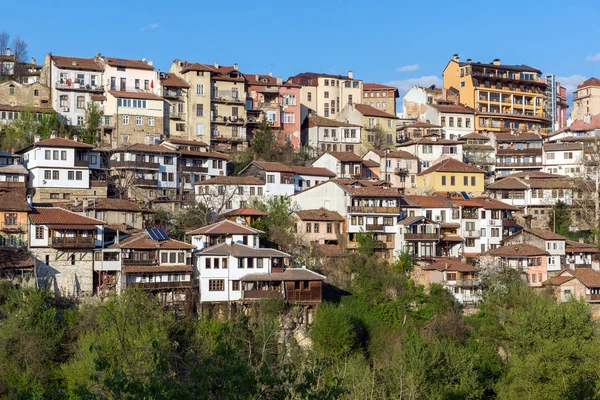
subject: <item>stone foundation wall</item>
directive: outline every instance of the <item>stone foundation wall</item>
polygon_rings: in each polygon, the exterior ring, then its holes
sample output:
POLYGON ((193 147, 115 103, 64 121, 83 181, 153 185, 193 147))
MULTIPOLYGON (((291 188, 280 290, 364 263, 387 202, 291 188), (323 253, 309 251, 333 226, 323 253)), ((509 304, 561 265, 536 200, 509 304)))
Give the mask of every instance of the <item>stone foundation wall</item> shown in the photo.
POLYGON ((72 201, 76 200, 81 201, 86 198, 90 199, 93 198, 107 198, 107 186, 94 186, 88 189, 60 188, 36 188, 34 193, 33 200, 35 202, 47 202, 68 201, 72 201), (58 198, 51 197, 51 193, 53 195, 57 194, 58 198))
POLYGON ((31 253, 36 261, 36 267, 38 283, 40 287, 46 287, 56 295, 68 297, 77 296, 91 296, 93 292, 93 251, 80 251, 60 250, 49 248, 32 248, 31 253), (72 266, 71 255, 75 255, 75 262, 72 266), (49 264, 46 263, 46 255, 49 259, 49 264))

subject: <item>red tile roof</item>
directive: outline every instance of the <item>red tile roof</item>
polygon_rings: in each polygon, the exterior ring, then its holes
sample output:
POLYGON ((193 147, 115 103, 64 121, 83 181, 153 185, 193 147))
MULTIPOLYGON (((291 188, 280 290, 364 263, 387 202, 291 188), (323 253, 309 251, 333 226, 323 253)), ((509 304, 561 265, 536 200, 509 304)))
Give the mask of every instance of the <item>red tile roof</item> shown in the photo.
POLYGON ((570 240, 566 239, 566 253, 600 253, 600 249, 596 246, 591 244, 582 243, 575 241, 570 240))
POLYGON ((433 263, 423 268, 425 270, 449 271, 470 272, 478 272, 478 268, 472 265, 464 263, 457 259, 447 258, 437 260, 433 263))
POLYGON ((269 214, 267 213, 253 208, 246 207, 242 208, 241 208, 227 212, 223 214, 222 215, 226 217, 235 216, 265 216, 269 214))
POLYGON ((216 223, 199 228, 186 232, 186 235, 240 235, 238 234, 247 235, 256 235, 264 233, 263 231, 256 229, 227 220, 223 220, 216 223))
POLYGON ((68 139, 62 138, 53 138, 39 141, 32 144, 16 152, 19 154, 25 152, 32 148, 37 147, 61 147, 70 148, 89 149, 93 149, 94 146, 80 142, 68 139))
POLYGON ((301 220, 306 221, 343 221, 345 220, 339 213, 332 211, 327 210, 323 208, 318 209, 309 209, 296 211, 294 212, 301 220))
MULTIPOLYGON (((600 288, 600 271, 597 271, 590 268, 578 268, 574 269, 567 269, 560 271, 557 277, 569 276, 569 275, 574 277, 578 280, 585 286, 588 288, 600 288)), ((555 280, 555 284, 560 284, 565 282, 560 282, 560 283, 555 280)))
POLYGON ((28 252, 20 250, 10 249, 0 249, 0 270, 5 269, 25 269, 34 268, 36 263, 35 259, 28 252))
POLYGON ((242 176, 219 176, 203 181, 197 182, 196 185, 257 185, 264 185, 264 182, 257 178, 242 176))
POLYGON ((512 142, 535 141, 542 141, 542 137, 536 133, 525 132, 523 133, 513 133, 515 134, 507 133, 495 133, 496 141, 499 142, 512 142))
POLYGON ((172 239, 161 241, 151 239, 146 231, 143 231, 121 240, 118 244, 116 243, 110 246, 111 248, 132 249, 196 249, 193 245, 172 239))
POLYGON ((359 156, 356 154, 352 152, 328 152, 324 154, 328 154, 332 156, 340 161, 345 162, 353 162, 362 163, 363 159, 359 156))
POLYGON ((257 161, 253 161, 252 164, 253 164, 264 170, 268 172, 281 172, 292 173, 294 172, 293 168, 289 166, 282 163, 276 162, 257 161))
POLYGON ((192 265, 162 265, 142 266, 132 265, 123 267, 124 274, 150 274, 154 273, 175 272, 192 272, 192 265))
POLYGON ((293 166, 293 171, 299 175, 318 176, 335 177, 336 174, 329 170, 325 168, 308 166, 293 166))
POLYGON ((485 173, 485 171, 479 168, 462 162, 452 158, 448 158, 432 166, 424 171, 423 171, 418 175, 424 175, 429 174, 435 172, 454 172, 477 173, 485 173))
POLYGON ((394 86, 385 85, 376 83, 363 83, 363 90, 398 90, 398 88, 394 86))
POLYGON ((163 87, 172 87, 185 88, 189 88, 190 86, 186 81, 172 73, 161 73, 161 77, 160 80, 163 87), (167 77, 162 77, 165 76, 167 77))
POLYGON ((102 66, 97 62, 95 58, 82 58, 63 56, 57 56, 53 55, 52 60, 56 67, 66 69, 88 70, 93 71, 103 71, 102 66))
MULTIPOLYGON (((580 132, 591 131, 596 129, 600 129, 600 114, 591 116, 590 123, 587 123, 582 119, 575 120, 566 130, 573 132, 580 132)), ((580 137, 576 139, 581 139, 580 137)))
MULTIPOLYGON (((549 230, 545 229, 533 229, 523 228, 522 232, 523 231, 538 237, 544 240, 568 240, 563 236, 559 235, 549 230)), ((519 234, 519 232, 518 232, 513 235, 515 235, 519 234)))
POLYGON ((143 99, 150 100, 158 100, 162 101, 163 98, 152 93, 140 92, 115 91, 112 90, 108 92, 113 96, 119 98, 143 99))
POLYGON ((544 250, 537 247, 529 244, 523 243, 524 244, 508 245, 502 246, 488 251, 487 254, 500 257, 522 257, 539 256, 548 255, 549 253, 544 250))
POLYGON ((476 132, 472 132, 459 138, 459 140, 476 139, 489 141, 490 140, 492 140, 487 136, 476 132))
POLYGON ((110 57, 102 57, 107 64, 112 67, 122 67, 136 69, 150 70, 154 70, 153 66, 144 61, 118 58, 110 57))
POLYGON ((446 113, 451 113, 470 114, 474 114, 474 109, 471 108, 466 106, 456 104, 448 105, 433 105, 432 103, 431 107, 436 108, 439 112, 446 113))
POLYGON ((372 160, 366 159, 367 160, 363 160, 362 163, 365 167, 370 168, 379 167, 380 165, 379 163, 372 160))
POLYGON ((162 145, 152 145, 137 143, 115 150, 119 153, 136 152, 150 153, 169 154, 177 154, 178 152, 177 150, 173 150, 162 145))
POLYGON ((181 149, 179 149, 176 151, 183 155, 208 158, 213 158, 225 160, 229 160, 230 156, 226 154, 218 152, 208 151, 196 151, 181 149))
POLYGON ((315 115, 308 115, 308 126, 311 127, 361 127, 361 125, 356 125, 343 122, 330 119, 315 115))
POLYGON ((28 204, 27 199, 27 188, 16 188, 14 189, 0 189, 0 211, 8 211, 27 212, 31 209, 28 204))
POLYGON ((593 77, 591 77, 584 81, 576 87, 579 89, 592 86, 600 86, 600 79, 593 77))
POLYGON ((246 73, 242 75, 246 78, 246 80, 248 85, 269 86, 280 86, 277 78, 269 75, 251 74, 246 73))
POLYGON ((193 140, 189 140, 173 138, 169 138, 164 140, 164 142, 168 142, 174 144, 190 146, 207 147, 209 146, 205 142, 193 140))
POLYGON ((410 202, 413 202, 422 207, 441 208, 448 208, 452 206, 444 200, 437 196, 424 196, 411 195, 407 196, 402 197, 410 202))
POLYGON ((97 219, 87 217, 56 207, 34 207, 29 214, 29 218, 31 223, 39 225, 101 225, 106 224, 102 221, 97 219))
POLYGON ((416 160, 419 158, 414 155, 406 151, 398 150, 388 150, 390 151, 382 150, 371 150, 376 154, 381 157, 393 158, 404 159, 409 159, 416 160))
POLYGON ((399 119, 397 116, 375 108, 369 105, 356 103, 355 107, 357 111, 366 116, 382 118, 395 119, 399 119))

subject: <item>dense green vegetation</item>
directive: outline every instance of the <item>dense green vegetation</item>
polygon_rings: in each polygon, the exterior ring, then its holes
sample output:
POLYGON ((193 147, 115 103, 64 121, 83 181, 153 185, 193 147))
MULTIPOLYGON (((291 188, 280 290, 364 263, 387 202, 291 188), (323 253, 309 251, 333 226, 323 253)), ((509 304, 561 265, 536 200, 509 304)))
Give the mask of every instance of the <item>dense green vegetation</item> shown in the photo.
POLYGON ((597 399, 600 388, 600 334, 585 302, 558 303, 548 295, 534 293, 514 275, 492 276, 479 311, 466 317, 447 291, 436 285, 426 291, 408 278, 413 264, 408 256, 390 264, 359 254, 351 257, 344 268, 354 278, 335 301, 321 304, 307 333, 313 344, 309 347, 301 334, 291 334, 289 315, 299 315, 297 307, 276 301, 257 304, 250 312, 220 318, 181 316, 162 306, 142 292, 132 291, 97 303, 77 305, 33 289, 18 289, 5 282, 0 287, 0 393, 7 398, 28 398, 283 399, 495 399, 597 399))

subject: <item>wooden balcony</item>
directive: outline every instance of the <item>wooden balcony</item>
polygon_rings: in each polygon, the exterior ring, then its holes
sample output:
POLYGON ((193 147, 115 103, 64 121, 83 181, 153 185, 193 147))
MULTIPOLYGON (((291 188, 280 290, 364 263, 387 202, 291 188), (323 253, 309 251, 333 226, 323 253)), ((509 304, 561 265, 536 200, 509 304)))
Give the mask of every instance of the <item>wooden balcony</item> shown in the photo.
POLYGON ((133 259, 123 258, 122 260, 122 264, 128 266, 134 265, 139 266, 147 266, 158 265, 158 260, 156 259, 148 259, 144 260, 140 259, 133 259))
POLYGON ((138 186, 157 187, 158 185, 158 180, 156 179, 145 179, 139 178, 141 179, 136 179, 134 180, 134 184, 138 186))
POLYGON ((502 222, 502 226, 505 228, 516 227, 517 225, 517 223, 515 219, 513 218, 504 218, 502 222))
POLYGON ((404 239, 406 240, 423 241, 434 240, 438 240, 441 238, 440 237, 439 233, 405 233, 404 235, 404 239))
POLYGON ((393 214, 399 214, 399 207, 381 207, 361 206, 349 206, 349 213, 372 213, 393 214))
POLYGON ((161 167, 159 163, 154 163, 139 161, 111 161, 111 168, 122 169, 144 169, 157 170, 161 167))
POLYGON ((322 298, 322 292, 321 285, 306 289, 296 289, 287 291, 286 299, 289 301, 300 302, 321 302, 322 298))
POLYGON ((180 167, 182 172, 186 172, 203 173, 208 173, 208 168, 206 167, 198 166, 194 165, 190 166, 185 165, 180 167))
POLYGON ((476 287, 481 285, 481 281, 478 279, 457 279, 453 281, 448 281, 446 282, 447 286, 458 287, 476 287))
POLYGON ((600 294, 587 294, 589 295, 585 295, 585 300, 588 302, 600 302, 600 294))
POLYGON ((89 167, 89 160, 85 159, 86 160, 74 160, 74 166, 77 167, 89 167))
POLYGON ((384 225, 378 224, 367 224, 366 227, 366 231, 384 231, 384 225))
POLYGON ((27 230, 27 225, 25 224, 10 224, 4 223, 4 224, 0 229, 0 231, 9 233, 13 233, 26 232, 27 230))
POLYGON ((512 162, 508 163, 504 162, 497 162, 495 167, 504 168, 525 167, 540 167, 542 166, 542 162, 512 162))
POLYGON ((56 249, 70 249, 91 248, 95 248, 95 239, 91 236, 86 237, 50 237, 49 246, 56 249))
POLYGON ((146 290, 159 290, 182 289, 191 289, 195 286, 192 281, 173 281, 169 282, 154 282, 132 283, 127 283, 127 287, 140 288, 146 290))
POLYGON ((257 300, 261 299, 284 298, 283 293, 279 291, 259 290, 242 290, 242 299, 253 299, 257 300))
POLYGON ((0 181, 0 188, 22 188, 26 187, 26 182, 14 182, 4 181, 0 181))

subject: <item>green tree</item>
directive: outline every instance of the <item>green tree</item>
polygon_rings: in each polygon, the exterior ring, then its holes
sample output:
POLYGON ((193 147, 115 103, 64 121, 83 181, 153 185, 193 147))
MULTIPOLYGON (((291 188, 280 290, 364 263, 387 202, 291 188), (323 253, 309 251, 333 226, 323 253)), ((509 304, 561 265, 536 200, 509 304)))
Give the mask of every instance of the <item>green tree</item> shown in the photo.
POLYGON ((269 122, 264 119, 261 124, 255 132, 251 144, 252 146, 252 150, 257 158, 266 161, 275 161, 272 160, 277 143, 275 134, 273 131, 269 122))
POLYGON ((284 196, 271 196, 262 200, 254 199, 250 202, 249 206, 257 209, 266 212, 268 215, 255 222, 252 226, 265 232, 264 238, 269 242, 274 244, 282 250, 290 252, 298 245, 296 236, 292 229, 295 223, 292 213, 295 209, 294 205, 290 197, 284 196))
POLYGON ((85 114, 84 124, 80 131, 81 138, 84 143, 93 144, 98 143, 98 134, 103 114, 103 112, 98 103, 94 102, 89 102, 86 107, 85 114))
POLYGON ((358 246, 357 251, 361 254, 371 257, 374 255, 375 248, 377 243, 375 237, 375 235, 371 232, 365 232, 363 231, 356 234, 356 241, 358 242, 358 246))
POLYGON ((22 148, 28 145, 32 142, 33 135, 37 133, 38 123, 35 113, 27 111, 21 111, 18 118, 14 120, 5 128, 5 133, 2 142, 2 149, 5 151, 13 152, 22 148))
POLYGON ((310 333, 312 339, 316 350, 326 356, 333 357, 339 357, 347 355, 358 346, 360 342, 358 333, 353 320, 352 316, 340 307, 326 303, 322 304, 315 316, 314 320, 310 333))

